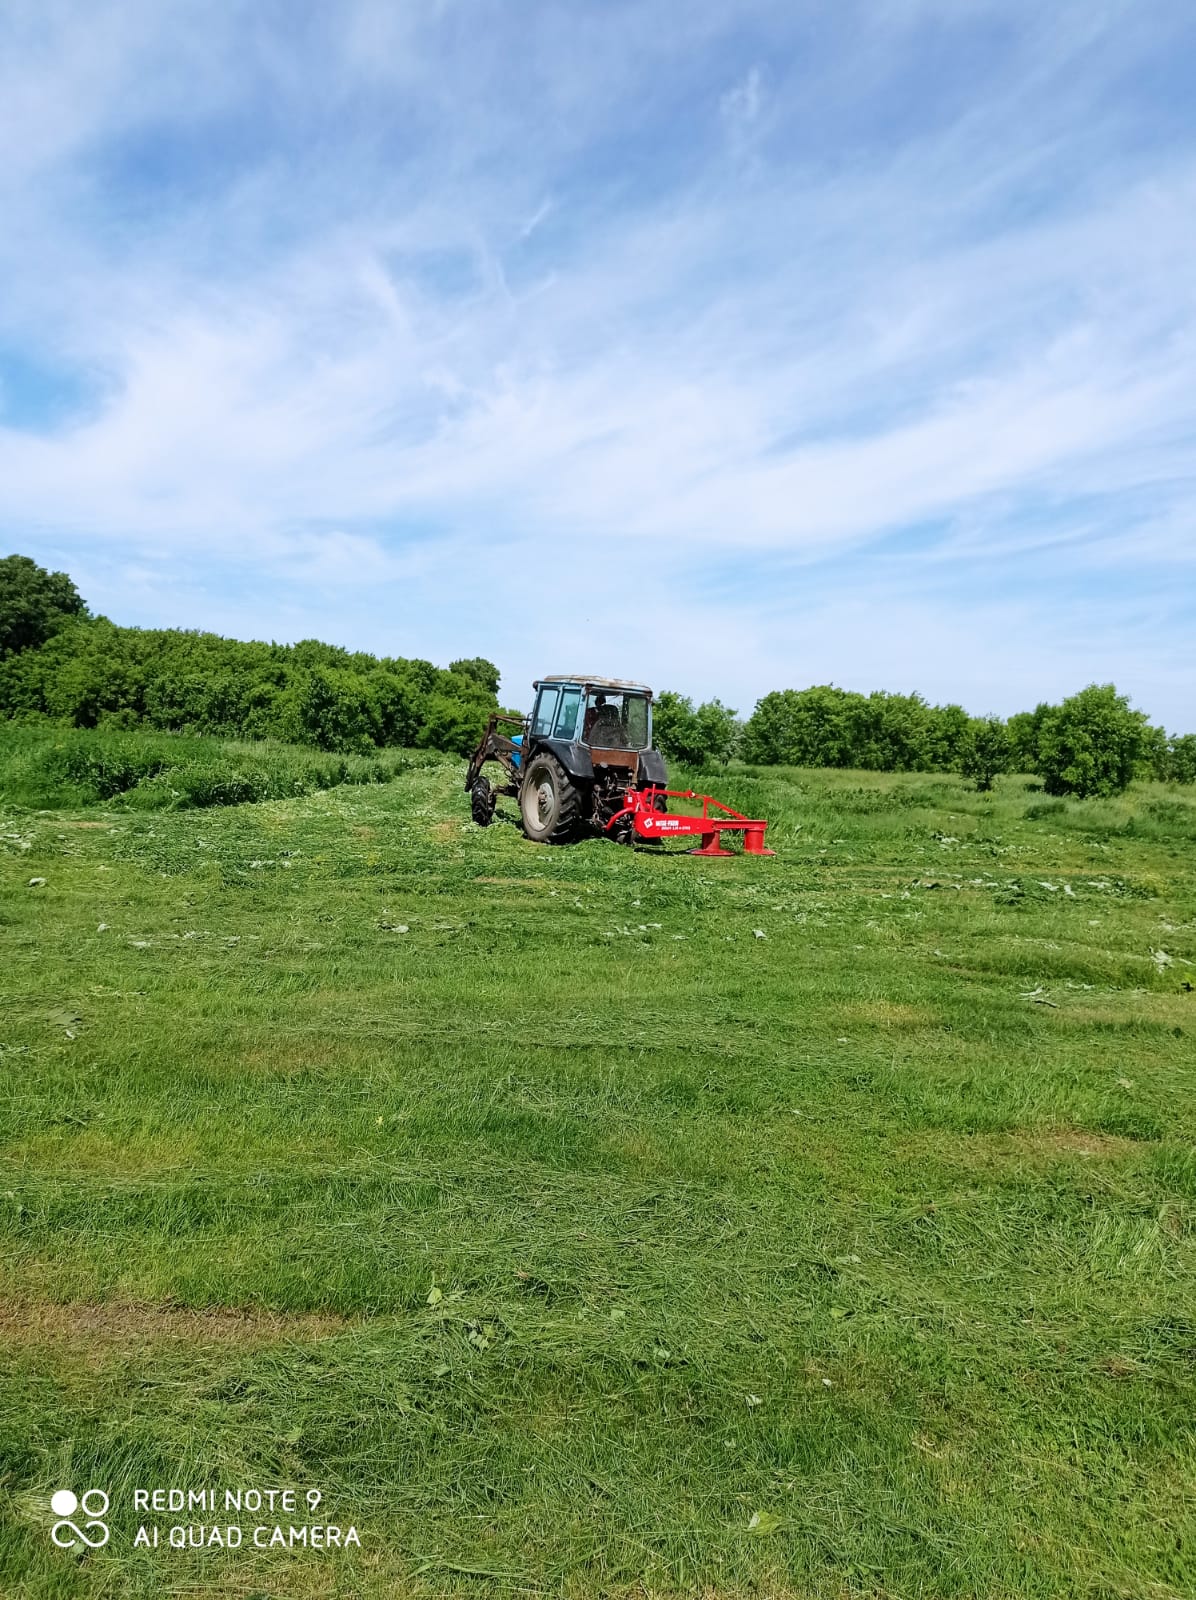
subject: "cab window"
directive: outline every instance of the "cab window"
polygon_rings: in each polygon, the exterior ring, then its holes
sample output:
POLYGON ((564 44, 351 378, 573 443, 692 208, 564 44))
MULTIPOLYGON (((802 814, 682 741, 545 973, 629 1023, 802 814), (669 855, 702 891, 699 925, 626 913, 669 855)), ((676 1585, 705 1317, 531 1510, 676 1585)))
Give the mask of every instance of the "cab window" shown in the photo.
POLYGON ((564 740, 574 740, 577 735, 577 723, 581 700, 581 688, 574 686, 567 686, 561 691, 559 708, 556 719, 555 737, 564 740))
POLYGON ((625 696, 623 716, 628 748, 635 750, 646 749, 650 742, 648 703, 647 698, 640 696, 625 696))
POLYGON ((583 738, 591 747, 627 750, 647 749, 649 741, 648 702, 644 696, 605 690, 594 690, 588 696, 584 722, 583 738))
POLYGON ((560 693, 558 686, 546 686, 540 690, 533 719, 532 733, 537 736, 550 737, 560 693))

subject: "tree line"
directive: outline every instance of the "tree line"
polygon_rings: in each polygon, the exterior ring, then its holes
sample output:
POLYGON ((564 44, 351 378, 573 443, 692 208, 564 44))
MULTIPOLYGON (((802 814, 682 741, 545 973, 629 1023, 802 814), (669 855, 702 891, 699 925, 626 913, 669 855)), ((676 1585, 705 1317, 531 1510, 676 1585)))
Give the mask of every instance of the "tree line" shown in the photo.
POLYGON ((1000 774, 1013 771, 1040 775, 1048 794, 1094 796, 1119 793, 1137 776, 1182 783, 1196 783, 1196 734, 1168 736, 1111 685, 1091 685, 1056 705, 1046 703, 1008 718, 972 717, 959 705, 934 706, 917 694, 859 693, 827 685, 766 693, 744 723, 718 699, 696 706, 690 699, 666 692, 658 698, 654 722, 658 742, 666 754, 692 765, 724 764, 734 757, 754 766, 840 767, 881 771, 960 772, 988 790, 1000 774))
POLYGON ((497 708, 498 668, 482 658, 457 660, 445 670, 421 659, 376 657, 310 640, 291 645, 238 641, 199 631, 121 627, 91 614, 66 574, 46 572, 25 556, 0 559, 0 716, 16 719, 46 718, 79 727, 138 728, 259 740, 272 739, 343 753, 366 753, 381 746, 423 747, 467 755, 475 747, 491 711, 497 708))
MULTIPOLYGON (((91 615, 68 575, 47 572, 26 556, 0 559, 0 716, 16 719, 46 718, 80 727, 134 728, 284 741, 349 754, 395 744, 469 754, 498 702, 499 670, 484 658, 457 659, 446 670, 421 659, 375 657, 310 640, 290 646, 232 640, 201 631, 128 629, 91 615)), ((1007 719, 971 716, 959 705, 934 706, 917 694, 860 693, 826 685, 768 692, 745 721, 718 699, 695 705, 690 698, 666 690, 655 701, 655 741, 669 759, 697 768, 738 759, 755 766, 843 767, 881 771, 960 772, 987 789, 1003 771, 1038 773, 1048 794, 1112 795, 1140 775, 1183 784, 1196 782, 1196 734, 1169 737, 1111 685, 1091 685, 1057 705, 1045 704, 1007 719)))

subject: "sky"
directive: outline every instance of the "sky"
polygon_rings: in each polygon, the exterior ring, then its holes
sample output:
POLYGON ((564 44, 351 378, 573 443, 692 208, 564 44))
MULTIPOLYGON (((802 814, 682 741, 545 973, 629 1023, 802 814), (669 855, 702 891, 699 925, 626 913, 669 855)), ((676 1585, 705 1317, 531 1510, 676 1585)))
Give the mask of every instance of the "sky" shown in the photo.
POLYGON ((631 677, 748 711, 766 691, 815 683, 910 692, 1002 715, 1109 680, 1173 732, 1196 730, 1196 9, 1180 0, 853 0, 337 0, 6 0, 0 11, 0 546, 71 574, 92 608, 125 625, 202 627, 245 638, 318 638, 387 655, 495 660, 505 704, 525 706, 533 677, 568 670, 631 677))

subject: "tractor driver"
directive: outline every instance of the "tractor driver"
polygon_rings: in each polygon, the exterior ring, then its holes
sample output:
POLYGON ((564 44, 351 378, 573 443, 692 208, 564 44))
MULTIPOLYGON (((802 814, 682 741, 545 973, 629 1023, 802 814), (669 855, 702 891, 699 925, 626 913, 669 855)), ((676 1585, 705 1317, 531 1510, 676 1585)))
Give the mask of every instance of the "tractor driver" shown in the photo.
POLYGON ((600 691, 592 700, 586 712, 583 727, 583 740, 588 743, 590 739, 591 730, 600 713, 606 706, 606 697, 600 691))
POLYGON ((604 693, 598 692, 594 697, 592 705, 587 711, 583 727, 583 740, 590 744, 618 744, 622 742, 622 728, 618 708, 608 704, 604 693))

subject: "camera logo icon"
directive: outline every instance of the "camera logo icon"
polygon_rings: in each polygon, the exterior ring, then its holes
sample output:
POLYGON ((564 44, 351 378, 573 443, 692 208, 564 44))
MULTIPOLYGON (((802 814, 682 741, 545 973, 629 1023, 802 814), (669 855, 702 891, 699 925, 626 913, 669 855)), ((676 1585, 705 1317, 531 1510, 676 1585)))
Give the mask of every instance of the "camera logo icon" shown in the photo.
POLYGON ((79 1496, 69 1489, 59 1489, 51 1495, 50 1506, 57 1520, 51 1530, 51 1539, 59 1548, 70 1549, 80 1543, 93 1549, 102 1548, 109 1540, 109 1528, 103 1520, 109 1509, 109 1496, 101 1489, 89 1489, 79 1496), (72 1520, 81 1510, 83 1526, 72 1520))

